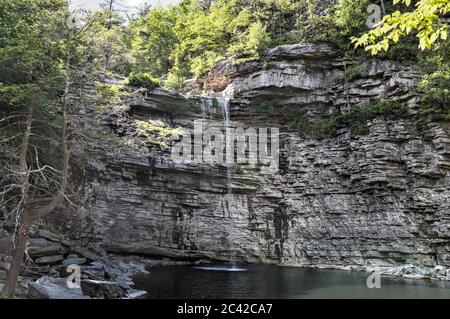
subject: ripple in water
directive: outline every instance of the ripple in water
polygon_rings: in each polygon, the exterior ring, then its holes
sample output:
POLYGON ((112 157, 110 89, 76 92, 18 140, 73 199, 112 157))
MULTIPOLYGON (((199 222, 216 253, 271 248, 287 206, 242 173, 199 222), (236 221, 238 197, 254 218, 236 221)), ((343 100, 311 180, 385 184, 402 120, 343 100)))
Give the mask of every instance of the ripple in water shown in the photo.
POLYGON ((240 268, 233 266, 234 267, 216 266, 205 266, 201 267, 194 267, 195 269, 209 271, 215 271, 234 272, 243 272, 248 270, 244 268, 240 268))

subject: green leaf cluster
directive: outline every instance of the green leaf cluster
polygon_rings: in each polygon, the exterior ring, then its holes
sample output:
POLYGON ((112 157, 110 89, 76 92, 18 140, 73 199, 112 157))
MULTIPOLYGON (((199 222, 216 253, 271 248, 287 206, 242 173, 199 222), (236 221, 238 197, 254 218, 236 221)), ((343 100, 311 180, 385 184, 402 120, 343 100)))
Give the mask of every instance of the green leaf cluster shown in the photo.
MULTIPOLYGON (((418 47, 422 50, 436 48, 442 42, 448 39, 448 23, 442 20, 450 11, 450 0, 420 0, 415 4, 415 8, 411 11, 400 12, 399 10, 385 16, 377 27, 359 37, 354 37, 352 40, 356 47, 362 46, 373 55, 377 54, 382 51, 387 51, 392 44, 396 44, 399 40, 413 33, 419 41, 418 47)), ((393 0, 394 5, 401 3, 410 8, 411 0, 393 0)))
POLYGON ((159 79, 154 77, 148 73, 133 73, 128 77, 127 82, 128 85, 147 89, 149 90, 153 90, 155 88, 160 86, 160 81, 159 79))

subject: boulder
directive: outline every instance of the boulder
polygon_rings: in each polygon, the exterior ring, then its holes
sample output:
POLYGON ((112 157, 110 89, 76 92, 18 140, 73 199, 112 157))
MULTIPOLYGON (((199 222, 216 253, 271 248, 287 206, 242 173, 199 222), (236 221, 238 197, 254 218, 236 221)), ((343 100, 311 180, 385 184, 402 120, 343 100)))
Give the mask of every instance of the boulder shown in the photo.
POLYGON ((33 282, 34 282, 34 280, 28 277, 25 277, 21 276, 20 278, 19 276, 19 280, 15 293, 15 297, 21 299, 25 299, 28 297, 29 291, 29 284, 33 282))
POLYGON ((11 239, 4 238, 0 238, 0 254, 9 255, 10 255, 13 249, 13 245, 12 244, 11 239))
POLYGON ((444 267, 440 265, 438 265, 433 268, 431 276, 432 276, 432 278, 440 279, 444 279, 445 280, 447 276, 447 269, 444 267))
POLYGON ((82 265, 86 263, 86 258, 74 257, 68 257, 63 261, 62 266, 77 265, 82 265))
POLYGON ((89 297, 85 296, 80 288, 68 288, 66 279, 62 278, 42 277, 35 282, 29 283, 28 287, 29 289, 28 298, 33 299, 89 299, 89 297))
POLYGON ((300 59, 321 59, 332 58, 336 56, 336 51, 329 46, 324 44, 313 44, 304 43, 300 44, 282 45, 269 50, 266 59, 269 60, 277 60, 300 59))
POLYGON ((25 276, 30 277, 34 279, 38 279, 39 278, 44 274, 49 275, 52 269, 53 268, 49 265, 43 265, 39 266, 33 265, 29 265, 25 267, 22 273, 25 276))
POLYGON ((97 298, 113 299, 120 298, 123 294, 122 290, 116 282, 103 281, 91 280, 82 280, 81 285, 82 291, 87 295, 97 298))
POLYGON ((65 259, 63 257, 62 255, 55 255, 53 256, 46 256, 38 258, 35 261, 36 264, 41 265, 54 265, 58 264, 65 259))
POLYGON ((90 263, 89 266, 99 269, 104 269, 106 266, 103 262, 99 261, 94 261, 90 263))
POLYGON ((30 256, 30 257, 35 258, 57 255, 58 254, 62 254, 64 251, 61 246, 57 245, 51 245, 53 246, 43 247, 34 247, 30 248, 28 252, 30 256))
POLYGON ((133 284, 133 280, 127 275, 119 272, 120 271, 112 272, 110 269, 107 273, 110 277, 113 280, 123 289, 127 290, 130 289, 133 284))
POLYGON ((10 267, 10 263, 5 261, 1 261, 0 259, 0 270, 8 271, 10 267))
POLYGON ((105 278, 106 273, 105 269, 105 265, 101 262, 93 262, 88 265, 84 265, 80 267, 82 274, 83 278, 86 278, 96 280, 101 280, 105 278))
POLYGON ((129 299, 144 299, 148 294, 148 292, 144 290, 141 290, 131 289, 127 291, 124 298, 129 299))
POLYGON ((43 238, 34 238, 30 240, 30 246, 28 249, 28 253, 30 257, 34 258, 38 258, 42 257, 49 256, 59 255, 64 253, 64 250, 62 246, 53 242, 47 240, 43 238))
POLYGON ((98 255, 87 250, 87 249, 77 246, 73 246, 75 247, 71 247, 71 252, 74 253, 78 254, 78 255, 83 257, 87 259, 88 260, 92 261, 100 259, 98 255))
POLYGON ((238 64, 233 63, 233 59, 227 59, 219 62, 206 74, 200 80, 203 84, 204 89, 209 90, 216 92, 220 92, 226 89, 226 88, 231 82, 235 77, 245 75, 257 71, 261 64, 257 62, 249 62, 238 64))
POLYGON ((44 238, 51 241, 56 242, 60 242, 62 238, 61 239, 61 235, 56 234, 46 229, 39 229, 34 236, 44 238))

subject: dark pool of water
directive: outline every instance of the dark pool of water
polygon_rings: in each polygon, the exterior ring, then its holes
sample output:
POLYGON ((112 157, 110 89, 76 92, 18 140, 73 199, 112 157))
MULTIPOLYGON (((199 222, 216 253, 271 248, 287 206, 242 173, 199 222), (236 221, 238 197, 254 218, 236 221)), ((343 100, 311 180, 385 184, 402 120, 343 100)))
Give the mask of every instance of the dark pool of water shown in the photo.
POLYGON ((139 275, 135 279, 137 289, 143 289, 149 292, 149 298, 163 298, 198 299, 207 298, 216 299, 220 298, 229 299, 249 298, 280 299, 323 298, 450 298, 450 283, 434 281, 381 278, 381 289, 369 289, 366 284, 367 274, 363 272, 354 272, 327 270, 320 270, 262 265, 245 266, 247 271, 230 272, 199 269, 191 266, 182 266, 151 268, 149 274, 139 275))

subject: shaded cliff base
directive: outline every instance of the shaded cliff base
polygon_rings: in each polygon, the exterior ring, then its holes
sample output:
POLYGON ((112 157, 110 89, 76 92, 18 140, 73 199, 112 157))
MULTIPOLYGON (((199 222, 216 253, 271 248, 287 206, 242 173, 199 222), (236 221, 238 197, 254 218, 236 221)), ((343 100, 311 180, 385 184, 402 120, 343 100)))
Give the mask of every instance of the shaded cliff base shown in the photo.
MULTIPOLYGON (((190 260, 164 257, 152 258, 133 255, 113 255, 98 247, 92 248, 82 247, 80 243, 66 239, 62 236, 43 229, 33 229, 30 239, 27 258, 20 277, 16 297, 22 299, 130 299, 143 298, 152 293, 140 290, 133 289, 133 277, 139 274, 146 274, 152 267, 169 266, 181 266, 205 264, 216 264, 221 261, 206 258, 198 259, 194 257, 190 260), (81 288, 71 289, 67 287, 67 280, 74 266, 81 270, 81 288)), ((289 264, 280 266, 300 267, 320 269, 333 269, 345 271, 361 271, 369 273, 379 273, 383 277, 407 279, 450 280, 450 268, 439 266, 423 268, 412 265, 405 265, 392 267, 358 266, 340 266, 320 265, 310 266, 289 264)), ((0 288, 1 290, 9 265, 10 257, 0 253, 0 288)), ((10 234, 3 231, 0 238, 2 253, 8 253, 7 249, 10 244, 10 234)))

